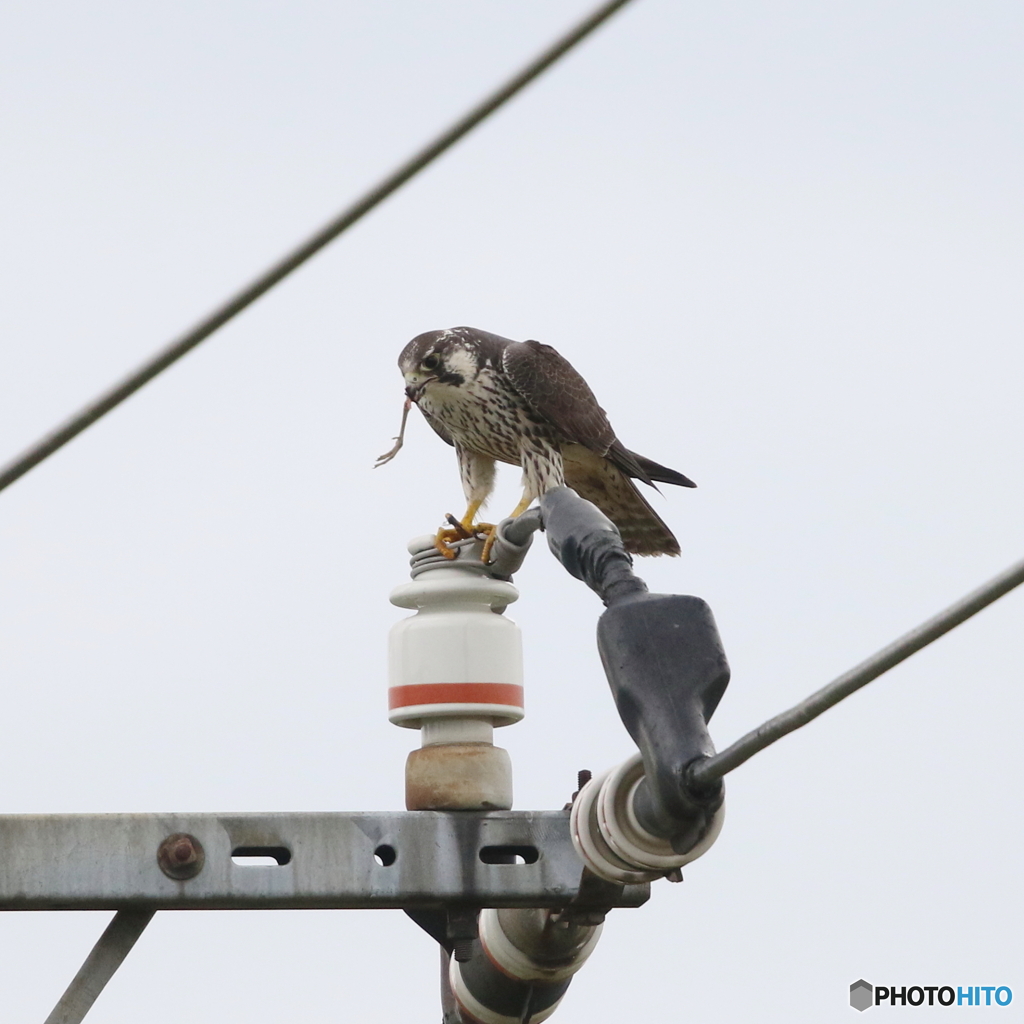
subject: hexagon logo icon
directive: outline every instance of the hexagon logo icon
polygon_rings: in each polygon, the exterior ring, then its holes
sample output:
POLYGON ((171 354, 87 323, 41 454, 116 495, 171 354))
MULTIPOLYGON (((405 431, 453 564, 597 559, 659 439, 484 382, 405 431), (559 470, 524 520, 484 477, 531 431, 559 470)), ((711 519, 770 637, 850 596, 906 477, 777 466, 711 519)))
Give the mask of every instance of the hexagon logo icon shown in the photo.
POLYGON ((873 1005, 873 990, 871 984, 863 979, 861 979, 850 985, 850 1006, 859 1011, 864 1011, 873 1005))

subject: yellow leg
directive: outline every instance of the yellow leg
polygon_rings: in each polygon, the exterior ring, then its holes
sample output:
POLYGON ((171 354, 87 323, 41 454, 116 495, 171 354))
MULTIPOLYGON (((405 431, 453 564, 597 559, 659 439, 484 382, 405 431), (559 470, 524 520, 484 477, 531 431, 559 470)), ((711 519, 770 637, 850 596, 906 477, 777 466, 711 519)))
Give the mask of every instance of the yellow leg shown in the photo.
POLYGON ((467 532, 472 532, 474 519, 483 502, 482 500, 477 500, 470 503, 464 516, 460 523, 467 532))
POLYGON ((531 503, 532 499, 525 496, 522 499, 510 515, 510 518, 516 518, 524 512, 525 512, 531 503))

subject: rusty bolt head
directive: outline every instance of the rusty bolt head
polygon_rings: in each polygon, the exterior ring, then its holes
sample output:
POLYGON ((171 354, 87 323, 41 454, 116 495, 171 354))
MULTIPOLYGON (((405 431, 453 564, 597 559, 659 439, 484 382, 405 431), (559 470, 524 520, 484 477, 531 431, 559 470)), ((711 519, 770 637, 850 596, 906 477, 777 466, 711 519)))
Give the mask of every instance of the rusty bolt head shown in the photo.
POLYGON ((193 878, 202 870, 205 860, 205 854, 201 843, 194 836, 183 833, 176 833, 167 837, 161 844, 157 853, 158 864, 164 874, 173 879, 182 880, 193 878))

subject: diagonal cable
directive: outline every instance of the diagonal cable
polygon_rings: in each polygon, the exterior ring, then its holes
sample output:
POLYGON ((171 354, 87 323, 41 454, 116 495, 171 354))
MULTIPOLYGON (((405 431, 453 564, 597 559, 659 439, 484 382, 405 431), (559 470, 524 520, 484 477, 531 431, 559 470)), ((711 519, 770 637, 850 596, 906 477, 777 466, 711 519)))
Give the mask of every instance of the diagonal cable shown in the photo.
POLYGON ((845 698, 982 610, 1024 582, 1024 560, 1021 560, 964 597, 884 648, 793 707, 764 723, 722 751, 693 764, 688 773, 689 781, 699 786, 713 783, 777 740, 808 723, 845 698))
POLYGON ((4 489, 118 405, 208 337, 358 221, 477 126, 584 39, 630 0, 612 0, 598 6, 594 11, 553 43, 517 73, 332 220, 201 320, 183 335, 175 339, 135 370, 43 437, 0 470, 0 490, 4 489))

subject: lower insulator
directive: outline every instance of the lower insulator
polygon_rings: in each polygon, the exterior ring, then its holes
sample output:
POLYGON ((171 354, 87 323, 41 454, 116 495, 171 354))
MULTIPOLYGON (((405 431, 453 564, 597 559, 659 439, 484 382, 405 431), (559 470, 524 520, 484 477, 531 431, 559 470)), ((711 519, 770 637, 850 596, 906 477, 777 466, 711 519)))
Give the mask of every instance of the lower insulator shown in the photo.
POLYGON ((602 926, 580 925, 557 919, 548 910, 486 909, 480 915, 479 939, 473 943, 473 956, 466 962, 451 961, 449 977, 452 992, 464 1019, 472 1024, 538 1024, 554 1012, 568 988, 573 975, 583 964, 596 944, 602 926))

